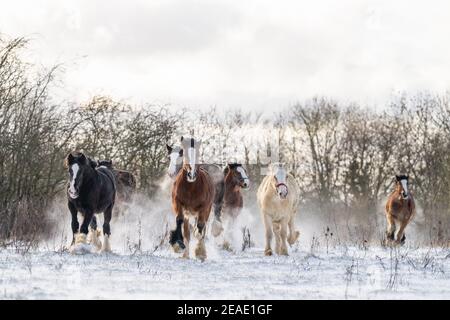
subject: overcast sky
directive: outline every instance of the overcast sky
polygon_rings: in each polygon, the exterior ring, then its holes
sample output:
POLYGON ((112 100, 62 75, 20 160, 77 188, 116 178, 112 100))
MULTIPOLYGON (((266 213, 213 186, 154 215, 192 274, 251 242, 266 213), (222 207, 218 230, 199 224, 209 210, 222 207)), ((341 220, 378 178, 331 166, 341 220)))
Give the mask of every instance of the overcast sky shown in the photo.
POLYGON ((136 0, 132 1, 90 0, 65 1, 57 0, 2 1, 0 13, 0 32, 12 36, 28 36, 34 39, 30 45, 33 59, 46 65, 63 62, 67 66, 63 79, 65 86, 64 93, 69 99, 83 101, 97 93, 108 94, 121 99, 131 99, 136 102, 168 103, 185 107, 205 107, 209 106, 278 109, 317 94, 321 94, 339 98, 381 103, 393 93, 403 90, 413 91, 426 89, 441 92, 450 89, 450 1, 377 0, 253 1, 236 1, 136 0))

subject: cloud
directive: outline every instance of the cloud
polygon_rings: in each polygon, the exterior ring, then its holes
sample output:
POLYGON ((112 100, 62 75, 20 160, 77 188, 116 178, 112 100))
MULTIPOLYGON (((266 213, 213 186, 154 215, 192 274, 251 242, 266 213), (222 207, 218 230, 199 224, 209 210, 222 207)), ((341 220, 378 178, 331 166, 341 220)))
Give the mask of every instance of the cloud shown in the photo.
POLYGON ((33 45, 37 58, 44 62, 77 61, 76 65, 67 67, 65 95, 78 99, 85 99, 98 92, 141 101, 172 103, 180 106, 203 107, 213 105, 275 110, 316 94, 323 94, 342 99, 351 99, 381 104, 394 92, 401 90, 448 90, 450 86, 450 45, 447 40, 450 35, 450 20, 446 17, 450 9, 450 2, 437 0, 432 3, 425 1, 348 0, 288 1, 183 1, 179 0, 157 1, 90 1, 64 2, 56 0, 43 0, 29 1, 19 0, 10 3, 0 11, 0 31, 12 35, 36 35, 37 41, 33 45), (84 59, 76 60, 81 56, 88 56, 84 59))

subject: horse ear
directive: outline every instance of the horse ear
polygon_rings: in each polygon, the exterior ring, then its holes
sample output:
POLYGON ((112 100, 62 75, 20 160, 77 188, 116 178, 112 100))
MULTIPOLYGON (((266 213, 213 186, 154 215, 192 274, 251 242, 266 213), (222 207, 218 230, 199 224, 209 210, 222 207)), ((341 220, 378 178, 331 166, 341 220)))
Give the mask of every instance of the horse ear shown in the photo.
POLYGON ((69 153, 67 157, 65 158, 64 163, 64 167, 67 168, 69 167, 72 162, 73 162, 74 158, 72 154, 73 153, 69 153))
POLYGON ((98 165, 98 161, 91 159, 89 159, 89 163, 92 168, 95 169, 98 165))
POLYGON ((82 153, 81 153, 79 157, 79 159, 82 164, 86 164, 87 163, 87 159, 85 155, 82 153))
POLYGON ((173 148, 167 144, 166 145, 166 146, 168 153, 171 153, 173 148))
POLYGON ((68 164, 69 164, 73 163, 74 159, 74 155, 73 157, 72 153, 69 153, 68 157, 67 155, 67 160, 68 164))
POLYGON ((228 174, 230 168, 228 163, 223 170, 224 176, 228 174))
POLYGON ((180 141, 182 142, 184 139, 184 137, 182 135, 180 141))
POLYGON ((181 158, 183 155, 183 149, 180 149, 179 154, 181 158))
POLYGON ((400 177, 397 175, 395 175, 395 180, 398 181, 399 181, 400 177))

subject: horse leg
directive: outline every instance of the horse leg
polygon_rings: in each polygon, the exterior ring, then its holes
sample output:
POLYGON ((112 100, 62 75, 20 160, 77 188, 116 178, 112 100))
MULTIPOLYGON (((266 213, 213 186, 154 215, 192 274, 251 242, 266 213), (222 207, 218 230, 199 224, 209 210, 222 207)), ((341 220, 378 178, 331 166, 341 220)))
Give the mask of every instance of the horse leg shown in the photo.
POLYGON ((388 241, 393 241, 396 229, 396 227, 394 219, 390 213, 386 213, 387 223, 387 229, 386 236, 388 241))
POLYGON ((234 225, 235 221, 235 217, 231 214, 228 214, 226 220, 224 239, 223 243, 222 248, 227 251, 233 251, 232 245, 233 239, 233 232, 235 227, 234 225))
POLYGON ((84 213, 84 219, 82 225, 81 223, 80 232, 77 236, 75 242, 75 244, 86 244, 87 242, 87 237, 89 226, 91 222, 93 216, 93 212, 90 210, 86 210, 84 213))
POLYGON ((289 236, 287 240, 290 245, 292 245, 298 240, 300 233, 300 232, 295 230, 295 225, 294 221, 295 219, 295 215, 292 215, 289 220, 288 224, 289 228, 289 236))
POLYGON ((266 256, 268 256, 272 255, 271 243, 273 234, 272 227, 272 223, 270 219, 267 214, 263 212, 263 220, 265 228, 265 250, 264 252, 266 256))
POLYGON ((223 203, 221 202, 219 203, 215 203, 214 206, 214 219, 211 228, 211 232, 214 237, 218 237, 223 231, 224 229, 222 224, 221 215, 223 203))
POLYGON ((281 253, 281 247, 282 243, 281 232, 281 221, 274 221, 273 224, 273 230, 275 237, 275 251, 279 256, 281 253))
POLYGON ((98 249, 96 250, 100 250, 102 245, 101 241, 99 239, 99 232, 97 229, 97 219, 94 213, 91 222, 89 226, 88 240, 88 244, 89 243, 93 245, 98 249))
POLYGON ((185 249, 186 247, 183 241, 182 226, 184 221, 184 217, 183 213, 182 208, 179 208, 177 213, 176 222, 176 229, 171 231, 170 233, 170 237, 169 242, 173 248, 174 252, 178 253, 185 249))
POLYGON ((183 235, 184 239, 185 247, 183 255, 183 258, 189 259, 190 254, 189 250, 190 236, 190 226, 189 219, 187 218, 184 219, 183 231, 183 235))
POLYGON ((202 261, 204 261, 207 257, 205 245, 204 241, 206 233, 206 222, 209 216, 209 213, 211 209, 211 207, 209 207, 209 209, 199 213, 196 226, 195 235, 198 240, 197 245, 195 249, 195 253, 196 257, 197 258, 202 261))
POLYGON ((73 204, 74 203, 68 202, 68 207, 71 214, 71 226, 73 234, 73 237, 71 245, 74 245, 76 236, 78 234, 79 230, 79 224, 77 214, 78 214, 77 210, 73 204))
POLYGON ((288 223, 286 219, 283 219, 280 223, 280 241, 281 239, 280 248, 280 254, 283 255, 288 255, 287 242, 287 233, 288 223))
POLYGON ((406 237, 404 231, 408 223, 408 220, 406 219, 401 222, 399 230, 397 234, 397 238, 396 243, 399 244, 404 244, 406 239, 406 237))
POLYGON ((112 216, 113 204, 112 204, 104 211, 103 236, 103 242, 101 248, 101 252, 111 252, 111 248, 109 240, 111 234, 110 227, 110 223, 112 216))
POLYGON ((222 225, 222 221, 221 219, 222 215, 222 211, 224 199, 224 185, 223 180, 222 182, 215 185, 215 191, 214 206, 213 204, 214 210, 214 219, 211 228, 211 232, 214 237, 217 237, 222 233, 224 229, 222 225))

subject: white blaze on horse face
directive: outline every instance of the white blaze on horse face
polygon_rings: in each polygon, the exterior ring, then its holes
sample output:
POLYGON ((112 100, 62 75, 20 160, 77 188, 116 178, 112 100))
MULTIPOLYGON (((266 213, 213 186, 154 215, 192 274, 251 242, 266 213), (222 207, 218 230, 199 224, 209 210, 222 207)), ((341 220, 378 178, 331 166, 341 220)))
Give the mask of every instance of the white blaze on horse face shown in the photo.
POLYGON ((188 152, 189 162, 190 168, 188 172, 188 181, 192 182, 195 181, 196 177, 196 150, 194 147, 190 147, 188 148, 188 152))
POLYGON ((408 190, 407 181, 406 179, 402 179, 400 182, 402 186, 403 190, 403 192, 402 196, 404 199, 408 198, 408 190))
POLYGON ((288 193, 287 185, 286 180, 287 175, 285 170, 283 167, 277 166, 275 169, 274 178, 275 176, 277 186, 276 188, 279 196, 284 199, 287 197, 288 193))
POLYGON ((237 169, 236 169, 240 174, 243 180, 243 187, 247 189, 250 185, 250 182, 248 177, 243 167, 237 167, 237 169))
POLYGON ((69 196, 74 199, 76 199, 78 196, 75 186, 76 179, 78 175, 79 169, 79 165, 77 164, 73 164, 71 167, 72 171, 72 175, 71 180, 69 186, 69 196))

